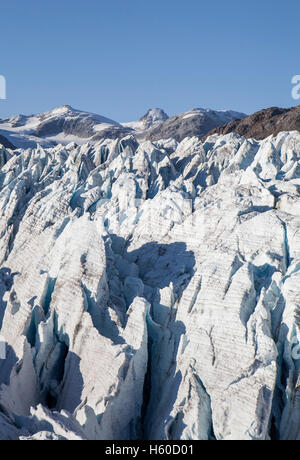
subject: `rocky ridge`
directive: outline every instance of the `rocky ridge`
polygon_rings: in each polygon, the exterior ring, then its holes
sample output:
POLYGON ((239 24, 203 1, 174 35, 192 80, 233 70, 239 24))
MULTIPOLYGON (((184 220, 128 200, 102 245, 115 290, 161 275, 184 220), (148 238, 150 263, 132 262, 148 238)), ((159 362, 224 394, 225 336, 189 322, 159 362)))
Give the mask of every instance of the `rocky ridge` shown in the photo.
POLYGON ((213 129, 204 136, 204 140, 211 135, 216 134, 228 134, 233 132, 238 134, 247 138, 254 138, 258 140, 262 140, 269 136, 276 135, 283 131, 296 131, 300 132, 300 106, 299 106, 288 109, 274 107, 262 110, 240 120, 234 120, 224 125, 213 129))

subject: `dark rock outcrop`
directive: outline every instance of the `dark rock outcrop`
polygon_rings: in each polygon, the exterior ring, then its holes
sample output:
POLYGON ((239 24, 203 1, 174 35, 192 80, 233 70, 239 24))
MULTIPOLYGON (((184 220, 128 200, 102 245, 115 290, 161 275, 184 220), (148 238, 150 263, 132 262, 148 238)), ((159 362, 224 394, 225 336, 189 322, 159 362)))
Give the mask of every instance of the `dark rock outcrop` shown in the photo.
POLYGON ((133 133, 135 132, 130 128, 114 126, 112 126, 102 130, 91 138, 91 141, 95 142, 104 139, 120 139, 133 133))
POLYGON ((257 140, 261 140, 266 138, 271 135, 276 135, 283 131, 300 131, 300 105, 289 109, 273 107, 259 111, 241 120, 234 120, 223 126, 214 129, 204 136, 204 139, 213 134, 221 134, 236 133, 247 138, 254 138, 257 140))
POLYGON ((246 117, 244 114, 230 111, 217 111, 206 109, 194 109, 188 112, 176 115, 170 118, 157 126, 150 129, 146 137, 153 142, 162 139, 173 138, 180 142, 186 137, 196 136, 200 138, 204 136, 211 130, 226 123, 226 121, 231 121, 234 119, 240 119, 246 117))
POLYGON ((17 148, 5 137, 1 135, 0 136, 0 144, 1 144, 6 148, 13 149, 13 150, 17 148))

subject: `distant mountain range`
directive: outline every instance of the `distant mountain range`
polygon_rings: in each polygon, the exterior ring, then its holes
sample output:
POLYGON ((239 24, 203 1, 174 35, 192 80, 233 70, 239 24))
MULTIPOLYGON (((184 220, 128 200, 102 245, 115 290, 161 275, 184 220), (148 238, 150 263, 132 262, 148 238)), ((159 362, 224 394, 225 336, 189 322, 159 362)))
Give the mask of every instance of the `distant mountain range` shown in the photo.
POLYGON ((259 111, 249 116, 243 113, 232 111, 217 111, 209 109, 198 108, 170 117, 161 109, 157 108, 151 109, 137 121, 121 123, 100 115, 77 110, 68 105, 64 105, 42 114, 26 116, 19 115, 4 119, 0 119, 0 143, 7 148, 33 148, 39 145, 43 147, 52 147, 58 144, 66 145, 72 142, 81 145, 88 142, 93 144, 103 139, 119 139, 131 134, 135 136, 138 141, 147 140, 154 142, 159 140, 172 138, 179 142, 188 137, 196 136, 203 140, 214 134, 226 134, 234 132, 246 138, 252 138, 260 140, 283 131, 300 131, 300 106, 287 109, 273 107, 259 111))
POLYGON ((89 142, 94 143, 104 138, 117 139, 132 133, 139 140, 148 139, 152 141, 171 137, 179 141, 188 136, 195 136, 202 137, 211 130, 233 120, 246 118, 246 114, 230 111, 216 111, 208 109, 193 109, 170 118, 162 109, 155 108, 150 110, 137 121, 121 123, 102 116, 77 110, 67 105, 65 105, 42 114, 26 116, 19 115, 4 119, 0 119, 0 142, 8 147, 25 148, 32 148, 38 145, 49 147, 59 144, 67 145, 71 142, 82 144, 89 142))

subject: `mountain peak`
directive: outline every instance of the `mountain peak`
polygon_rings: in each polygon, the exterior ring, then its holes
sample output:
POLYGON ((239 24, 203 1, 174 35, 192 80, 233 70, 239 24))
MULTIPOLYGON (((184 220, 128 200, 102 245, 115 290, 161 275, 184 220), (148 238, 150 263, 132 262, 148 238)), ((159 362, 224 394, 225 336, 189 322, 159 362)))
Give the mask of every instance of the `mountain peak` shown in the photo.
POLYGON ((41 115, 45 115, 44 114, 62 115, 68 112, 73 112, 75 113, 80 112, 69 105, 67 104, 65 104, 54 108, 49 111, 41 115))
POLYGON ((140 118, 140 122, 141 120, 145 125, 148 128, 157 122, 161 122, 166 121, 169 117, 162 109, 158 108, 150 108, 145 115, 140 118))

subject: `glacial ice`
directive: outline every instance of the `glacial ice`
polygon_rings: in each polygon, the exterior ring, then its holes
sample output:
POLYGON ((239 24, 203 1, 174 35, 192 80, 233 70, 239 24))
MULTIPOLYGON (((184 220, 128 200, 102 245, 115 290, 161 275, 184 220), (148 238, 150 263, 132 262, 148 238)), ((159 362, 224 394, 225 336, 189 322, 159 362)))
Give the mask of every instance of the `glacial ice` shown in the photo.
POLYGON ((138 142, 131 136, 118 140, 103 140, 95 144, 58 146, 14 151, 0 147, 0 337, 6 344, 6 359, 0 360, 0 439, 185 439, 300 439, 299 391, 300 225, 300 133, 286 132, 259 142, 233 134, 211 136, 203 143, 197 138, 186 138, 180 143, 170 139, 157 142, 138 142))

